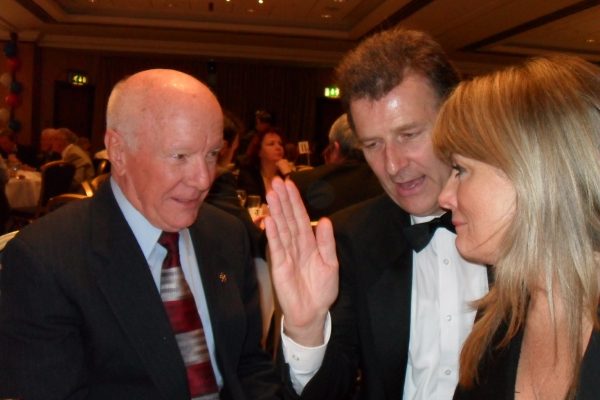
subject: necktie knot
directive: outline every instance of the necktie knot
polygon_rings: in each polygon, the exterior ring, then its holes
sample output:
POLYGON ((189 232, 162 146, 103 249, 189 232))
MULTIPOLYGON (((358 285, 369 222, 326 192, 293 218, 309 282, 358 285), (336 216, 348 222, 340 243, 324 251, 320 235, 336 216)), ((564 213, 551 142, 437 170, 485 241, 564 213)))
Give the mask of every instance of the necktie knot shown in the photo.
POLYGON ((432 238, 438 228, 445 228, 452 232, 456 232, 451 220, 452 216, 449 211, 441 216, 433 219, 427 222, 415 224, 403 228, 406 239, 411 248, 417 252, 419 252, 428 245, 432 238))
POLYGON ((171 267, 180 266, 179 251, 178 243, 179 241, 179 232, 164 232, 164 230, 158 240, 158 243, 162 246, 167 250, 167 256, 163 262, 163 266, 167 267, 171 267))
POLYGON ((158 240, 158 243, 164 247, 169 251, 173 252, 177 251, 178 253, 178 247, 179 233, 177 232, 164 232, 164 230, 158 240))

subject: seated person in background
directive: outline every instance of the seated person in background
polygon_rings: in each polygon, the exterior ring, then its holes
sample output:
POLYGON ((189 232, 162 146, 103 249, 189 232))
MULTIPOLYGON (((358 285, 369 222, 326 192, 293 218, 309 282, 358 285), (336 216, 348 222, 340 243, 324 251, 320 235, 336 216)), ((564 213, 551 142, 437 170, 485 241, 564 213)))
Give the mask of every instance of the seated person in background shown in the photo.
MULTIPOLYGON (((0 155, 6 160, 8 160, 12 163, 16 164, 20 167, 28 166, 32 170, 37 163, 35 151, 33 147, 17 143, 14 133, 7 129, 2 129, 0 132, 0 155)), ((12 167, 12 165, 8 165, 8 167, 12 167)))
POLYGON ((37 159, 35 167, 38 169, 44 164, 52 161, 56 161, 61 159, 61 155, 53 150, 53 137, 57 129, 51 128, 47 128, 42 131, 40 137, 40 147, 39 151, 37 155, 37 159))
POLYGON ((259 139, 259 137, 267 132, 275 129, 274 123, 274 119, 271 113, 265 110, 257 110, 255 113, 254 128, 250 130, 240 137, 238 164, 243 163, 248 159, 250 152, 251 154, 259 139))
POLYGON ((237 193, 237 180, 232 169, 232 162, 235 158, 239 142, 240 134, 242 130, 241 124, 234 115, 228 112, 224 112, 223 137, 223 146, 219 152, 217 164, 217 174, 205 201, 237 217, 243 221, 248 231, 253 249, 253 256, 265 258, 265 254, 266 238, 263 231, 252 221, 248 212, 241 203, 237 193))
POLYGON ((91 157, 91 151, 90 153, 91 148, 91 144, 90 139, 84 136, 79 136, 76 142, 77 145, 83 150, 91 157))
POLYGON ((454 171, 439 198, 441 206, 451 210, 457 234, 456 246, 465 258, 493 266, 494 283, 489 293, 478 302, 479 317, 465 343, 461 355, 459 386, 453 399, 600 399, 600 322, 598 317, 600 292, 600 68, 575 57, 555 55, 536 59, 461 84, 442 107, 433 135, 433 142, 438 154, 452 162, 454 171))
POLYGON ((63 161, 73 164, 76 168, 73 180, 73 189, 77 189, 81 182, 94 178, 95 173, 94 168, 91 160, 88 154, 77 145, 78 136, 68 128, 58 128, 53 136, 53 150, 61 155, 63 161))
POLYGON ((259 299, 263 322, 263 332, 261 342, 262 348, 267 348, 267 338, 274 308, 274 302, 271 282, 266 257, 266 235, 260 226, 262 222, 262 217, 253 222, 248 211, 242 204, 237 192, 237 181, 233 171, 234 164, 231 163, 235 158, 239 142, 240 135, 243 129, 242 124, 234 115, 228 112, 224 112, 223 140, 223 146, 220 151, 217 163, 217 175, 205 201, 239 218, 244 224, 249 235, 259 286, 259 299))
POLYGON ((260 195, 262 203, 266 203, 265 195, 271 188, 271 182, 275 176, 285 177, 292 172, 292 167, 284 157, 284 147, 281 135, 276 130, 271 130, 267 132, 259 133, 256 145, 249 149, 248 155, 243 165, 241 165, 238 178, 238 187, 245 190, 248 195, 260 195))
POLYGON ((136 73, 115 86, 108 100, 105 141, 112 167, 111 180, 90 199, 67 205, 24 228, 8 245, 3 255, 0 304, 0 398, 116 400, 186 400, 192 399, 268 400, 281 398, 281 384, 269 356, 259 348, 260 324, 256 282, 247 235, 241 221, 203 201, 214 178, 217 156, 222 144, 222 113, 216 98, 205 85, 187 74, 171 70, 150 70, 136 73))
POLYGON ((325 165, 318 166, 311 170, 300 171, 292 173, 290 177, 299 190, 311 220, 315 221, 334 212, 351 205, 376 196, 383 193, 382 187, 365 160, 358 140, 347 121, 347 115, 343 114, 332 125, 329 134, 329 146, 324 150, 325 165))

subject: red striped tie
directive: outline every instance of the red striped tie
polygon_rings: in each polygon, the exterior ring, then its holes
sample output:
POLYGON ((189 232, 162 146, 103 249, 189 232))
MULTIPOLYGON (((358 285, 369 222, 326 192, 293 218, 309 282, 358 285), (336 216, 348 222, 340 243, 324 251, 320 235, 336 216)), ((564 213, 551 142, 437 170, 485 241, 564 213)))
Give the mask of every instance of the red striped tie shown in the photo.
POLYGON ((218 399, 218 389, 211 363, 203 328, 193 296, 186 281, 181 267, 178 244, 179 232, 163 232, 157 242, 167 250, 167 254, 163 263, 161 275, 160 293, 187 370, 187 376, 190 393, 193 399, 218 399))

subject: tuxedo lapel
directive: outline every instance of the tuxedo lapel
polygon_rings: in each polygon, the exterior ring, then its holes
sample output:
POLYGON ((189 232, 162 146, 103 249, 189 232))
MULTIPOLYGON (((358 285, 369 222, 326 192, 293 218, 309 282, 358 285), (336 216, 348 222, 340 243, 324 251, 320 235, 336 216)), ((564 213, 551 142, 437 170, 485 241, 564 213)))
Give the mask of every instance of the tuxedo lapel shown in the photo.
POLYGON ((158 291, 155 285, 145 258, 131 230, 125 220, 115 200, 109 185, 107 183, 93 199, 92 216, 91 244, 96 257, 90 262, 90 267, 96 277, 98 286, 106 299, 126 336, 146 367, 150 376, 165 399, 172 399, 189 397, 184 365, 158 291))
POLYGON ((375 338, 375 352, 381 363, 381 372, 387 395, 391 398, 401 396, 403 388, 404 374, 407 361, 410 332, 411 293, 412 283, 412 250, 407 246, 402 233, 402 227, 410 223, 410 217, 405 213, 394 203, 390 201, 380 217, 386 223, 376 239, 378 246, 371 246, 372 253, 367 263, 372 269, 369 284, 366 290, 373 338, 375 338))

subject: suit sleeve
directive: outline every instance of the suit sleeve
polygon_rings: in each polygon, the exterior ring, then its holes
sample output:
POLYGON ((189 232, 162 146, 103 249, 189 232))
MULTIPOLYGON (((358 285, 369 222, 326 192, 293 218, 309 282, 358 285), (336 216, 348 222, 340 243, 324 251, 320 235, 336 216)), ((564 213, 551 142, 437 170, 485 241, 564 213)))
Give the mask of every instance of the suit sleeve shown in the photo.
POLYGON ((44 257, 17 237, 10 242, 2 256, 2 268, 0 286, 0 398, 11 397, 36 400, 83 398, 86 394, 85 383, 86 373, 82 340, 80 333, 82 318, 77 309, 62 292, 50 268, 43 264, 44 257))

